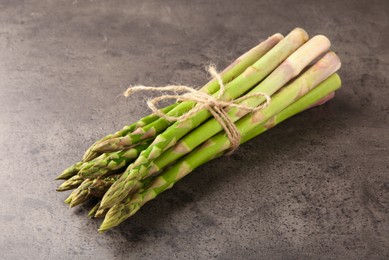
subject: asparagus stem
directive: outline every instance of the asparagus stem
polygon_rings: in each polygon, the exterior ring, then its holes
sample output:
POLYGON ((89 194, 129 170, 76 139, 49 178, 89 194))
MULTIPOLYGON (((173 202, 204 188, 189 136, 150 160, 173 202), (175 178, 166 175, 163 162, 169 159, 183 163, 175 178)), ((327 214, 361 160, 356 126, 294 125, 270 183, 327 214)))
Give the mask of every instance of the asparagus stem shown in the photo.
MULTIPOLYGON (((329 40, 323 36, 314 38, 294 53, 308 38, 306 32, 299 29, 295 29, 281 41, 277 45, 243 73, 227 85, 226 94, 229 99, 238 97, 264 78, 276 68, 278 68, 263 81, 249 93, 255 93, 262 92, 271 95, 302 70, 307 65, 314 59, 329 48, 329 40), (280 67, 276 67, 285 60, 280 67)), ((209 117, 211 117, 211 113, 207 110, 203 109, 190 118, 177 122, 155 138, 154 142, 145 150, 144 150, 132 165, 108 191, 103 198, 100 207, 105 208, 111 207, 122 200, 139 187, 139 181, 150 176, 151 173, 158 171, 156 168, 150 170, 149 168, 151 161, 159 156, 168 148, 172 146, 181 138, 192 130, 196 128, 209 117)), ((209 131, 213 129, 199 127, 202 132, 196 139, 199 139, 198 145, 213 135, 222 130, 222 128, 216 120, 211 120, 213 127, 216 131, 209 131)), ((254 108, 265 99, 255 98, 247 99, 246 105, 254 108)), ((235 110, 233 121, 236 121, 248 112, 235 110)), ((191 150, 187 147, 183 145, 184 149, 181 153, 183 155, 191 150)))
MULTIPOLYGON (((227 92, 224 98, 229 99, 239 96, 260 80, 267 74, 270 72, 268 68, 263 68, 262 63, 258 64, 256 61, 265 55, 282 39, 282 35, 278 34, 275 34, 239 58, 223 71, 220 75, 224 82, 231 84, 227 88, 227 92), (257 66, 265 71, 263 72, 257 71, 257 66), (242 75, 245 70, 246 72, 242 75)), ((163 118, 161 118, 144 127, 139 128, 130 134, 123 137, 109 139, 100 143, 93 148, 95 152, 105 152, 123 150, 132 145, 142 140, 155 136, 165 130, 165 129, 173 123, 163 118)), ((166 114, 170 116, 179 116, 185 113, 194 107, 196 103, 192 101, 186 101, 181 103, 176 107, 166 114)), ((206 93, 211 94, 217 93, 219 86, 217 79, 213 79, 200 90, 206 93)), ((291 48, 285 48, 285 50, 277 48, 279 54, 284 57, 283 53, 289 53, 291 48)), ((276 62, 269 60, 270 67, 275 68, 278 64, 279 59, 276 59, 276 62)), ((302 34, 306 37, 306 33, 299 30, 300 34, 302 34)))
MULTIPOLYGON (((338 75, 334 74, 315 88, 313 81, 308 81, 304 78, 300 80, 298 79, 280 92, 276 94, 271 105, 264 109, 255 113, 247 115, 244 120, 237 123, 237 126, 242 135, 242 143, 280 123, 284 120, 308 108, 333 92, 341 86, 341 82, 338 75)), ((199 166, 221 155, 228 149, 230 144, 228 138, 221 133, 212 138, 194 151, 183 158, 177 163, 154 179, 150 186, 142 192, 137 194, 133 197, 129 196, 121 203, 116 205, 109 209, 99 231, 103 232, 113 227, 118 225, 126 219, 136 213, 144 204, 153 199, 165 190, 169 189, 178 181, 199 166)), ((320 64, 325 65, 326 62, 335 63, 334 54, 329 54, 333 57, 328 57, 320 64)))
POLYGON ((288 118, 311 108, 319 106, 324 104, 330 100, 334 97, 334 92, 332 92, 326 96, 320 99, 319 99, 323 95, 323 93, 314 89, 310 94, 311 98, 314 98, 319 100, 310 106, 309 106, 304 109, 302 105, 305 99, 301 99, 289 106, 284 110, 272 117, 263 125, 258 127, 244 135, 241 141, 244 143, 276 125, 277 125, 288 118))

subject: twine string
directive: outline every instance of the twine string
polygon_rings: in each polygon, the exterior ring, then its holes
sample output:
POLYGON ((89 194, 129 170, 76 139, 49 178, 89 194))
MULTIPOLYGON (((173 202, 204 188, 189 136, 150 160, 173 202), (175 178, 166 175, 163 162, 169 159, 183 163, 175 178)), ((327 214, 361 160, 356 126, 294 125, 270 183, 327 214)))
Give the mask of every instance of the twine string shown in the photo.
POLYGON ((154 114, 169 121, 182 121, 189 118, 201 110, 204 109, 208 110, 219 124, 223 127, 231 144, 230 153, 237 149, 240 144, 241 136, 235 124, 229 117, 227 113, 227 108, 233 107, 239 109, 245 110, 249 112, 255 112, 264 108, 270 104, 271 100, 270 96, 264 93, 258 93, 248 94, 242 97, 228 101, 222 100, 223 95, 225 92, 225 86, 221 76, 216 70, 215 66, 211 65, 206 69, 210 75, 214 77, 219 82, 220 89, 216 97, 190 87, 183 85, 169 85, 162 87, 154 87, 139 85, 130 87, 122 94, 127 97, 136 92, 143 91, 168 92, 173 92, 176 94, 165 94, 149 100, 147 102, 148 107, 152 110, 154 114), (197 103, 191 110, 180 116, 171 116, 164 113, 157 107, 158 103, 164 100, 168 100, 173 99, 177 101, 193 101, 197 103), (261 97, 259 96, 265 97, 266 101, 262 104, 254 108, 240 103, 243 101, 253 97, 261 97), (178 92, 181 92, 185 94, 178 95, 178 92))

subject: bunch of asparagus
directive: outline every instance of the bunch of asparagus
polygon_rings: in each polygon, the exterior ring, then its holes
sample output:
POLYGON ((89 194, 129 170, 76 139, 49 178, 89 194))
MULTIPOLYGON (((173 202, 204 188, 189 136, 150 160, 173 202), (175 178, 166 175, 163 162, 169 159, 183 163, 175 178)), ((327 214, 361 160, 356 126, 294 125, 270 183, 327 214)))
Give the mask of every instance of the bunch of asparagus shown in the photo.
MULTIPOLYGON (((201 165, 228 152, 231 144, 222 127, 207 109, 202 109, 186 119, 175 122, 171 122, 154 114, 149 115, 113 134, 107 136, 96 142, 87 150, 82 159, 62 172, 56 179, 66 180, 59 186, 58 191, 75 189, 65 201, 72 207, 81 204, 91 198, 98 198, 98 202, 89 213, 89 217, 104 218, 99 231, 103 232, 118 225, 138 211, 143 205, 174 185, 175 183, 201 165)), ((334 52, 328 52, 331 43, 325 36, 317 35, 310 39, 304 30, 297 28, 284 37, 280 34, 273 35, 237 59, 220 74, 225 86, 225 92, 221 95, 220 100, 229 101, 251 94, 264 93, 272 98, 269 105, 253 113, 238 107, 226 107, 225 110, 230 120, 235 124, 243 143, 251 139, 292 116, 312 107, 320 105, 333 98, 335 92, 342 84, 336 71, 340 68, 340 60, 334 52)), ((181 116, 198 105, 193 101, 182 101, 161 109, 167 116, 181 116)), ((200 91, 216 97, 219 93, 220 87, 217 79, 212 79, 200 91)), ((255 109, 266 101, 265 97, 257 96, 240 101, 240 104, 255 109)))

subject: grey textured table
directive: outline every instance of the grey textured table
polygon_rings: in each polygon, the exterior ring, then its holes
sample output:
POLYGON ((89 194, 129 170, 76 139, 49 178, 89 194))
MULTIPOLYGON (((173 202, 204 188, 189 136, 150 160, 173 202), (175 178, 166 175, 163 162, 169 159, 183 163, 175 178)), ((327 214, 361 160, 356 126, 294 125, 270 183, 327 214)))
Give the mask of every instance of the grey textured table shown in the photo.
POLYGON ((210 259, 389 259, 389 94, 388 77, 389 1, 308 1, 225 1, 69 1, 43 1, 1 0, 0 5, 0 160, 1 164, 0 249, 2 259, 85 259, 91 257, 98 259, 122 258, 139 259, 210 259), (90 205, 70 210, 62 203, 68 194, 53 191, 59 183, 53 180, 60 171, 77 160, 92 141, 146 114, 147 110, 143 99, 115 98, 131 83, 159 85, 179 82, 199 86, 208 79, 203 67, 213 61, 220 69, 259 41, 276 32, 286 33, 295 27, 305 28, 311 35, 324 34, 330 38, 343 63, 341 72, 343 87, 329 104, 297 116, 240 148, 233 156, 221 158, 201 167, 170 190, 146 206, 126 223, 103 235, 96 233, 99 222, 85 217, 90 205))

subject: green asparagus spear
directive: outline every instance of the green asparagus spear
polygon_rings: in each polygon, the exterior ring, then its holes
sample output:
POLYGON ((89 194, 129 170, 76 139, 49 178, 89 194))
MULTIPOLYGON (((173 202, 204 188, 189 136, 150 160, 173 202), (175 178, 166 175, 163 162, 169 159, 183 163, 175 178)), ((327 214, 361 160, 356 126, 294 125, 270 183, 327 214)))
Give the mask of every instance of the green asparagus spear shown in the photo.
MULTIPOLYGON (((298 29, 293 31, 256 63, 256 72, 249 71, 251 75, 255 75, 259 81, 265 77, 285 59, 285 62, 280 66, 260 84, 251 91, 250 94, 261 92, 271 95, 280 88, 293 77, 299 74, 301 70, 319 55, 328 49, 330 45, 328 39, 323 36, 319 37, 315 37, 294 53, 292 53, 306 41, 307 37, 305 32, 298 29), (289 58, 286 57, 292 54, 289 58)), ((149 172, 154 171, 149 169, 150 160, 156 158, 168 148, 172 146, 182 137, 207 119, 211 114, 208 110, 204 109, 189 118, 176 123, 158 136, 148 148, 144 150, 132 165, 108 191, 103 198, 100 207, 105 208, 111 207, 116 203, 118 203, 139 187, 139 181, 150 176, 149 172)), ((207 128, 201 128, 202 132, 197 138, 199 140, 206 140, 213 135, 222 130, 222 128, 216 120, 212 120, 214 130, 207 128)), ((256 98, 251 98, 244 103, 253 108, 262 103, 264 99, 256 98)), ((234 116, 233 121, 237 120, 245 115, 247 111, 235 111, 229 116, 234 116)), ((237 78, 241 82, 247 79, 243 76, 246 72, 237 78)), ((244 94, 247 90, 241 85, 237 85, 244 94)), ((190 149, 183 149, 182 154, 190 151, 190 149)), ((201 144, 204 141, 200 141, 197 145, 201 144)), ((233 80, 230 84, 235 83, 233 80)), ((229 88, 227 91, 233 89, 229 88)))
MULTIPOLYGON (((303 80, 297 80, 284 89, 273 98, 272 104, 268 107, 255 113, 245 116, 244 120, 238 122, 237 126, 243 138, 241 139, 242 143, 259 134, 280 123, 284 120, 308 108, 340 87, 341 83, 339 76, 334 74, 316 87, 312 85, 314 83, 303 80), (281 112, 277 113, 281 107, 281 112), (287 107, 282 109, 286 105, 287 107)), ((199 166, 219 156, 229 149, 230 143, 227 137, 221 133, 209 140, 197 149, 186 156, 177 163, 157 177, 154 180, 148 188, 132 197, 128 196, 123 202, 114 206, 108 211, 99 231, 103 232, 119 224, 129 217, 136 213, 144 204, 151 200, 164 191, 171 188, 175 183, 199 166)), ((335 60, 329 60, 329 62, 335 62, 335 60)))
MULTIPOLYGON (((190 152, 199 145, 223 129, 221 127, 215 119, 211 119, 204 124, 198 127, 180 140, 174 148, 162 153, 160 157, 156 159, 152 158, 138 158, 137 160, 149 161, 147 167, 143 163, 138 173, 134 174, 134 177, 144 176, 141 179, 152 175, 159 171, 179 158, 190 152)), ((314 37, 302 47, 290 56, 285 62, 285 64, 289 64, 295 73, 300 73, 301 70, 324 51, 329 48, 329 42, 326 38, 320 37, 314 37), (305 64, 301 60, 297 63, 294 62, 300 55, 306 59, 305 64), (321 45, 317 44, 318 40, 324 43, 321 45), (306 47, 312 47, 313 49, 306 47)), ((256 87, 267 93, 268 85, 274 88, 278 85, 281 86, 287 82, 293 75, 280 77, 281 71, 277 69, 256 87), (282 80, 277 82, 274 78, 282 78, 282 80)), ((310 69, 304 74, 304 78, 307 79, 314 78, 319 79, 319 73, 324 76, 326 70, 334 73, 327 67, 323 67, 320 62, 318 63, 310 69)), ((228 114, 231 119, 234 123, 248 113, 236 108, 231 108, 228 114)), ((252 98, 243 102, 250 107, 254 107, 261 104, 261 98, 252 98)), ((143 151, 140 157, 145 153, 143 151)), ((133 172, 136 168, 132 168, 133 172)), ((279 67, 282 68, 283 64, 279 67)))

